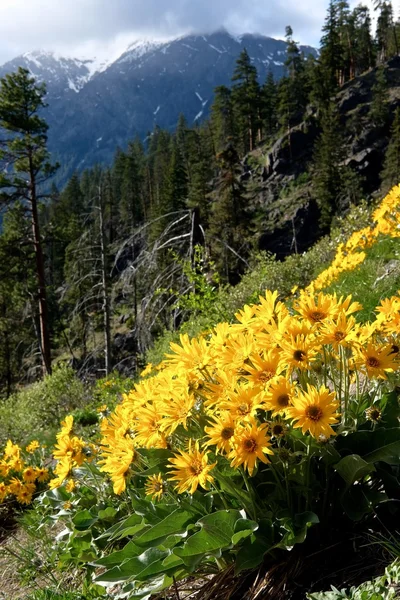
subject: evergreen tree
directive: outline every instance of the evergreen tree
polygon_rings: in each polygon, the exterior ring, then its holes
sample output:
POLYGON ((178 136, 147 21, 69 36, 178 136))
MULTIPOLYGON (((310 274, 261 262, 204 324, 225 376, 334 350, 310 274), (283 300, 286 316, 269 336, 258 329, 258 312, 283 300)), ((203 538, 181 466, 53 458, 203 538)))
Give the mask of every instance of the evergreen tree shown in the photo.
POLYGON ((383 189, 387 191, 399 183, 400 179, 400 108, 397 107, 392 125, 389 143, 385 156, 384 166, 381 177, 383 189))
POLYGON ((206 128, 191 130, 188 135, 187 142, 188 152, 190 159, 190 170, 191 176, 189 182, 187 204, 188 208, 194 210, 198 211, 201 222, 203 226, 207 226, 209 219, 209 208, 208 195, 210 191, 210 183, 213 173, 213 154, 212 141, 208 131, 206 128))
POLYGON ((322 130, 321 134, 316 144, 314 154, 313 173, 314 171, 313 181, 314 195, 321 211, 320 224, 322 229, 327 229, 330 225, 333 215, 338 212, 341 207, 341 200, 343 196, 342 179, 343 170, 341 166, 344 157, 343 140, 341 132, 341 128, 336 110, 332 102, 324 112, 321 122, 322 130))
POLYGON ((375 82, 372 88, 372 99, 370 113, 370 117, 375 126, 383 127, 386 124, 389 117, 388 96, 388 87, 385 70, 383 66, 379 66, 376 70, 375 78, 375 82))
POLYGON ((321 39, 320 62, 324 76, 326 80, 326 86, 330 96, 336 92, 341 81, 341 75, 343 71, 343 51, 341 39, 341 33, 340 29, 342 25, 340 21, 340 8, 338 0, 330 0, 328 12, 323 29, 323 35, 321 39))
POLYGON ((355 64, 355 77, 373 67, 375 63, 375 50, 374 43, 371 31, 371 17, 368 7, 359 4, 353 11, 352 15, 354 42, 355 64))
POLYGON ((237 282, 246 264, 245 258, 251 246, 252 232, 252 220, 248 209, 243 187, 238 176, 240 168, 239 157, 233 145, 228 145, 224 151, 219 154, 218 159, 220 174, 214 190, 211 194, 211 215, 208 233, 211 250, 211 257, 215 263, 217 270, 226 281, 237 282))
POLYGON ((399 49, 397 36, 396 25, 394 21, 393 7, 391 1, 379 0, 374 0, 375 10, 379 10, 379 13, 377 21, 376 40, 378 51, 378 60, 381 64, 390 58, 399 53, 399 49))
POLYGON ((355 39, 355 31, 353 15, 351 15, 348 0, 338 0, 337 6, 338 18, 338 28, 341 51, 341 65, 338 73, 339 85, 343 85, 347 81, 354 78, 355 74, 355 49, 354 45, 355 39))
POLYGON ((50 165, 48 152, 46 147, 48 126, 38 113, 45 106, 44 97, 46 92, 44 84, 38 85, 26 69, 19 68, 18 72, 8 75, 0 80, 0 127, 9 134, 0 144, 0 159, 13 166, 9 171, 0 175, 0 200, 5 203, 21 200, 27 203, 32 229, 32 244, 34 249, 37 281, 37 295, 39 311, 39 342, 44 372, 51 373, 51 354, 48 309, 44 262, 39 220, 39 205, 44 196, 40 191, 43 184, 55 171, 56 167, 50 165))
POLYGON ((124 169, 122 174, 122 178, 120 196, 117 200, 119 208, 120 236, 124 237, 130 235, 134 230, 143 220, 145 212, 144 204, 144 183, 145 179, 144 160, 144 149, 139 139, 134 142, 129 144, 125 159, 124 169))
POLYGON ((211 108, 211 124, 215 148, 217 153, 223 149, 227 143, 231 143, 236 146, 238 138, 238 133, 236 120, 234 115, 234 111, 231 90, 225 86, 217 86, 214 92, 214 101, 211 108))
POLYGON ((262 112, 261 112, 263 124, 263 131, 266 136, 271 136, 276 132, 277 126, 277 85, 274 79, 273 73, 269 71, 265 82, 261 90, 262 112))
POLYGON ((180 147, 176 138, 171 141, 171 151, 166 183, 165 208, 166 212, 174 212, 186 208, 186 205, 188 193, 188 175, 185 167, 184 160, 180 147))
POLYGON ((29 239, 30 225, 27 221, 25 207, 17 201, 4 215, 0 240, 0 391, 4 391, 5 395, 9 396, 15 384, 23 381, 29 367, 35 367, 37 362, 35 341, 36 335, 36 330, 39 326, 36 316, 36 309, 31 305, 36 292, 36 281, 34 269, 34 251, 29 239), (32 355, 31 348, 35 348, 35 355, 32 355))
POLYGON ((287 53, 287 57, 285 64, 287 74, 280 82, 278 88, 278 120, 283 129, 289 132, 289 146, 290 144, 290 129, 297 121, 301 120, 308 100, 305 88, 305 80, 304 59, 299 49, 297 44, 293 39, 293 33, 292 29, 289 25, 286 29, 287 53))
POLYGON ((236 63, 236 66, 232 78, 233 85, 232 90, 232 99, 239 126, 239 135, 243 153, 253 150, 257 141, 261 140, 261 94, 257 76, 257 69, 251 64, 251 60, 246 49, 243 49, 236 63))

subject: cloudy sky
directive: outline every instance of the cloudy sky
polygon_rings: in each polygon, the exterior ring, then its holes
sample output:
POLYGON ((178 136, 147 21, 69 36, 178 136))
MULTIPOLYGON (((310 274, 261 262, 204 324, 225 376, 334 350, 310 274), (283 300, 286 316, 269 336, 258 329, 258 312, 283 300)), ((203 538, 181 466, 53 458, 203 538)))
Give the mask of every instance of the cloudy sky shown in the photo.
MULTIPOLYGON (((67 55, 81 57, 97 56, 98 59, 116 57, 134 40, 145 37, 163 39, 193 31, 206 33, 223 26, 234 33, 255 32, 275 37, 282 37, 286 26, 290 24, 294 28, 295 38, 304 44, 317 45, 329 0, 0 0, 0 64, 26 51, 37 49, 53 50, 67 55)), ((400 0, 393 0, 397 16, 400 12, 400 0)), ((373 0, 364 0, 364 4, 371 6, 373 0)), ((351 0, 350 5, 355 6, 360 0, 351 0)))

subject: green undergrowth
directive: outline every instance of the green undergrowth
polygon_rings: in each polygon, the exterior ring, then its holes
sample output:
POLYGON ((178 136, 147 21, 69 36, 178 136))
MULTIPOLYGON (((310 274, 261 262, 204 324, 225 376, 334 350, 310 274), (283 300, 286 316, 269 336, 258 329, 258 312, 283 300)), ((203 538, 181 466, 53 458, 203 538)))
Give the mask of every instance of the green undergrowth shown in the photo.
MULTIPOLYGON (((322 238, 305 253, 289 255, 284 261, 278 261, 274 255, 263 252, 257 253, 250 261, 250 267, 236 286, 229 285, 218 288, 214 284, 200 285, 200 290, 196 292, 196 298, 187 297, 184 304, 190 315, 177 332, 167 331, 157 339, 153 347, 147 354, 147 361, 157 365, 169 350, 171 341, 178 341, 180 332, 195 336, 207 331, 220 322, 226 321, 231 322, 235 320, 235 314, 246 304, 258 303, 260 295, 264 294, 266 289, 277 290, 282 299, 290 297, 294 286, 304 288, 322 271, 331 263, 339 243, 348 239, 352 233, 370 224, 372 206, 361 204, 350 211, 345 217, 336 218, 330 235, 322 238)), ((387 261, 385 255, 381 262, 387 261)), ((198 275, 193 274, 195 280, 198 275)))
POLYGON ((60 422, 68 414, 72 414, 79 433, 83 431, 88 438, 99 419, 98 408, 105 405, 112 410, 124 392, 129 391, 132 387, 132 381, 115 374, 91 384, 84 383, 77 376, 72 368, 65 366, 59 366, 54 370, 52 375, 46 377, 42 380, 13 393, 9 398, 0 401, 0 446, 4 445, 7 439, 12 439, 14 443, 24 445, 35 439, 49 447, 53 445, 55 441, 60 422))
POLYGON ((307 595, 307 600, 394 600, 400 598, 400 562, 397 560, 386 568, 384 575, 373 580, 365 583, 357 587, 353 587, 348 590, 344 589, 339 589, 332 587, 331 591, 318 593, 314 593, 307 595))
POLYGON ((382 238, 376 244, 366 251, 366 259, 358 268, 353 271, 343 273, 337 281, 323 291, 332 293, 336 292, 338 296, 352 294, 353 298, 360 302, 363 306, 363 310, 358 313, 358 318, 363 322, 373 319, 374 310, 381 300, 396 294, 400 287, 400 238, 382 238))

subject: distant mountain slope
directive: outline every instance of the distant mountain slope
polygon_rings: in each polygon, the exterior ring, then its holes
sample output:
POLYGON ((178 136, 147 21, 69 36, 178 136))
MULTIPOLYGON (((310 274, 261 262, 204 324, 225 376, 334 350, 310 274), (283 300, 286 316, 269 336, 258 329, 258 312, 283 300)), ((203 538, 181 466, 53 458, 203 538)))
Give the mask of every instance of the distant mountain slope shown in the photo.
MULTIPOLYGON (((94 61, 61 58, 46 52, 28 53, 0 67, 0 77, 21 65, 29 69, 36 78, 47 82, 49 107, 46 111, 46 118, 50 126, 49 145, 54 155, 63 165, 62 178, 66 177, 75 169, 82 169, 97 163, 110 163, 117 146, 123 146, 137 135, 144 138, 155 125, 172 130, 176 125, 179 114, 183 113, 190 124, 201 120, 207 115, 213 100, 213 90, 218 85, 229 85, 236 61, 241 51, 246 48, 263 81, 270 69, 277 79, 283 75, 286 50, 286 42, 259 35, 247 34, 237 37, 225 31, 219 31, 209 35, 189 35, 168 42, 136 41, 116 61, 99 69, 94 61)), ((312 47, 301 47, 306 54, 317 52, 312 47)))

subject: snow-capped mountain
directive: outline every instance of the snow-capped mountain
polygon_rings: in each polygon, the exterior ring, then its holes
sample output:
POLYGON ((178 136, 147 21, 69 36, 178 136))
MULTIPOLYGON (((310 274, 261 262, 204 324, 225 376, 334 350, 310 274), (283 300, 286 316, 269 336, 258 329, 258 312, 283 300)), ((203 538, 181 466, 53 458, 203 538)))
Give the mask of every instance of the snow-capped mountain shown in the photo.
MULTIPOLYGON (((110 163, 117 146, 125 146, 129 140, 137 136, 144 138, 155 125, 173 130, 180 114, 184 114, 190 125, 206 117, 213 100, 213 89, 219 85, 230 85, 236 61, 241 51, 246 48, 263 82, 269 70, 278 78, 283 75, 286 55, 286 42, 260 35, 248 34, 234 36, 223 30, 207 35, 187 35, 170 41, 140 40, 133 42, 116 61, 101 64, 95 60, 60 57, 53 53, 40 51, 25 54, 0 67, 0 77, 22 66, 29 69, 38 80, 46 82, 48 91, 46 117, 49 124, 49 145, 57 160, 62 163, 65 177, 75 169, 82 169, 97 163, 110 163)), ((310 47, 301 47, 305 54, 316 54, 316 50, 310 47)))
POLYGON ((81 60, 73 58, 67 58, 58 56, 54 53, 41 50, 37 50, 32 52, 28 52, 16 58, 0 67, 0 77, 6 73, 14 71, 20 66, 28 69, 37 80, 46 82, 49 95, 53 96, 59 93, 63 93, 69 90, 76 92, 80 91, 90 78, 91 74, 89 67, 90 61, 81 60))

